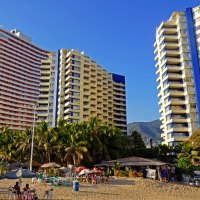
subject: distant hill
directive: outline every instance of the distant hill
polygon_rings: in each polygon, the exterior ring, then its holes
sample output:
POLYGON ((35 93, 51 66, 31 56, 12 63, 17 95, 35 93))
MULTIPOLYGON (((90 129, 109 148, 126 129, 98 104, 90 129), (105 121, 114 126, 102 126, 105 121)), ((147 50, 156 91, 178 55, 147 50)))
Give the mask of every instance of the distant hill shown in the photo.
POLYGON ((162 141, 161 136, 161 131, 160 127, 161 123, 160 120, 153 120, 155 121, 147 122, 135 122, 129 123, 127 127, 128 131, 128 135, 130 135, 132 131, 137 130, 141 135, 143 139, 146 144, 149 144, 149 139, 152 138, 154 144, 160 143, 162 141))

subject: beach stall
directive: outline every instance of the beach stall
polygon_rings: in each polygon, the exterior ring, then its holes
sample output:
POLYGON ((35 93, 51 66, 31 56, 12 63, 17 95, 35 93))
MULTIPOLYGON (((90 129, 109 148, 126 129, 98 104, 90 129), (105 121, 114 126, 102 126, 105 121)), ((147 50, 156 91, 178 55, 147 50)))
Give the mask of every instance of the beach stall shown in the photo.
MULTIPOLYGON (((120 169, 123 169, 128 168, 129 170, 129 176, 133 176, 132 177, 136 176, 140 176, 144 175, 144 174, 144 170, 146 174, 145 175, 148 178, 152 178, 156 179, 156 175, 157 177, 158 173, 155 173, 159 171, 161 166, 165 166, 168 164, 163 162, 151 159, 150 159, 139 157, 132 156, 132 157, 123 158, 109 161, 104 161, 100 164, 99 164, 96 166, 104 167, 108 168, 115 167, 116 163, 118 163, 120 169), (135 169, 139 169, 139 172, 135 172, 134 168, 135 169)), ((116 170, 116 176, 122 176, 122 170, 116 170)))

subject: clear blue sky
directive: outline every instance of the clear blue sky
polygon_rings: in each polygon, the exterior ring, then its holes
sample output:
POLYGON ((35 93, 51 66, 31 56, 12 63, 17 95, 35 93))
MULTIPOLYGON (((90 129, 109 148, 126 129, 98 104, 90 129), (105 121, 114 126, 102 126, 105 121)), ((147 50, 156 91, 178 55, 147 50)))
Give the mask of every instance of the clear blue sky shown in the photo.
POLYGON ((192 7, 200 5, 200 0, 3 0, 0 6, 0 25, 8 30, 16 28, 28 35, 32 37, 34 43, 39 45, 44 48, 55 52, 58 48, 77 49, 84 52, 99 64, 111 72, 126 75, 127 105, 128 122, 139 121, 150 121, 159 118, 157 91, 156 89, 157 85, 156 81, 153 43, 155 39, 155 29, 163 20, 167 20, 174 11, 185 10, 186 7, 192 7))

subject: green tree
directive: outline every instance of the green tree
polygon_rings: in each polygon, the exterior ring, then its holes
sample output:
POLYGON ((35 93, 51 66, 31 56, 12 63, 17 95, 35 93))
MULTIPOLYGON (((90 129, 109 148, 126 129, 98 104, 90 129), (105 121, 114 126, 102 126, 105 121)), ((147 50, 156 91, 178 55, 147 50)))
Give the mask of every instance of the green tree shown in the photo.
POLYGON ((176 165, 181 172, 186 174, 193 175, 196 168, 192 163, 191 159, 186 157, 181 157, 178 162, 177 165, 176 165))
POLYGON ((194 165, 194 160, 197 159, 195 160, 200 160, 200 153, 199 151, 195 151, 191 144, 189 143, 184 143, 182 146, 181 151, 182 152, 178 154, 178 158, 180 159, 181 158, 186 158, 190 160, 192 164, 193 163, 194 165))
POLYGON ((196 132, 192 134, 188 141, 190 143, 194 150, 199 150, 200 152, 200 131, 196 131, 196 132))
POLYGON ((135 130, 136 131, 132 131, 131 135, 129 136, 130 140, 130 144, 131 148, 137 149, 146 148, 146 147, 142 138, 140 134, 140 133, 135 130))
POLYGON ((59 139, 59 132, 55 131, 55 129, 51 127, 48 127, 47 123, 43 121, 37 127, 35 137, 35 142, 37 143, 38 147, 38 149, 41 153, 43 157, 43 162, 51 162, 51 157, 52 159, 53 155, 59 156, 60 150, 64 146, 59 139))
POLYGON ((68 133, 68 145, 70 145, 65 148, 66 153, 65 158, 68 162, 71 162, 73 159, 73 163, 68 163, 71 164, 72 164, 76 166, 80 165, 81 161, 82 160, 83 160, 84 155, 88 157, 89 157, 88 147, 88 141, 83 138, 83 135, 81 131, 80 130, 80 125, 77 123, 72 123, 70 129, 68 133))

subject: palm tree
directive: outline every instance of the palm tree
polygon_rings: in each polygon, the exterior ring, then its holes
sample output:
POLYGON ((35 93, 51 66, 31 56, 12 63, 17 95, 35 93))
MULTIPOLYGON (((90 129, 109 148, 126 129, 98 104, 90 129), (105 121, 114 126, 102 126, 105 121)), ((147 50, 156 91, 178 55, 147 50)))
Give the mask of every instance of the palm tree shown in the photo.
POLYGON ((200 131, 196 131, 196 132, 192 134, 188 141, 192 146, 195 150, 200 150, 200 131))
POLYGON ((71 125, 70 130, 68 133, 68 145, 70 145, 66 148, 65 149, 66 153, 65 158, 68 162, 72 162, 70 161, 73 160, 73 163, 69 163, 76 166, 80 164, 81 160, 83 160, 84 155, 89 157, 89 154, 87 146, 88 146, 88 141, 84 139, 84 137, 81 131, 80 126, 78 123, 74 123, 72 124, 71 125))
POLYGON ((181 153, 178 154, 178 158, 180 159, 181 158, 187 158, 194 164, 195 159, 196 160, 200 160, 200 153, 199 151, 195 151, 191 144, 187 143, 184 143, 182 146, 181 153))
POLYGON ((87 130, 88 140, 90 143, 90 150, 93 162, 95 163, 99 163, 102 159, 103 147, 101 142, 100 137, 102 130, 103 125, 101 121, 98 117, 91 117, 88 123, 87 130))
POLYGON ((120 152, 122 148, 122 137, 121 137, 122 135, 120 131, 120 130, 115 127, 111 127, 106 126, 102 127, 102 133, 100 135, 100 139, 102 147, 103 152, 102 153, 102 160, 107 160, 120 158, 120 152))
POLYGON ((10 130, 8 126, 4 127, 0 133, 0 153, 2 160, 4 160, 8 161, 12 159, 16 158, 16 148, 15 143, 16 145, 16 136, 14 131, 10 130))
POLYGON ((38 144, 38 148, 39 148, 43 156, 44 157, 43 162, 51 162, 52 155, 56 153, 58 156, 60 151, 60 150, 62 147, 60 140, 58 140, 59 136, 59 132, 55 131, 55 129, 51 127, 48 127, 47 123, 43 121, 37 127, 36 131, 36 135, 35 140, 36 140, 38 144))
MULTIPOLYGON (((18 139, 16 143, 16 147, 17 147, 16 153, 17 153, 19 157, 20 155, 20 160, 26 161, 30 159, 31 146, 32 136, 32 131, 29 129, 28 128, 27 130, 20 132, 16 135, 18 135, 18 139)), ((34 145, 35 150, 37 146, 38 145, 34 145)))

